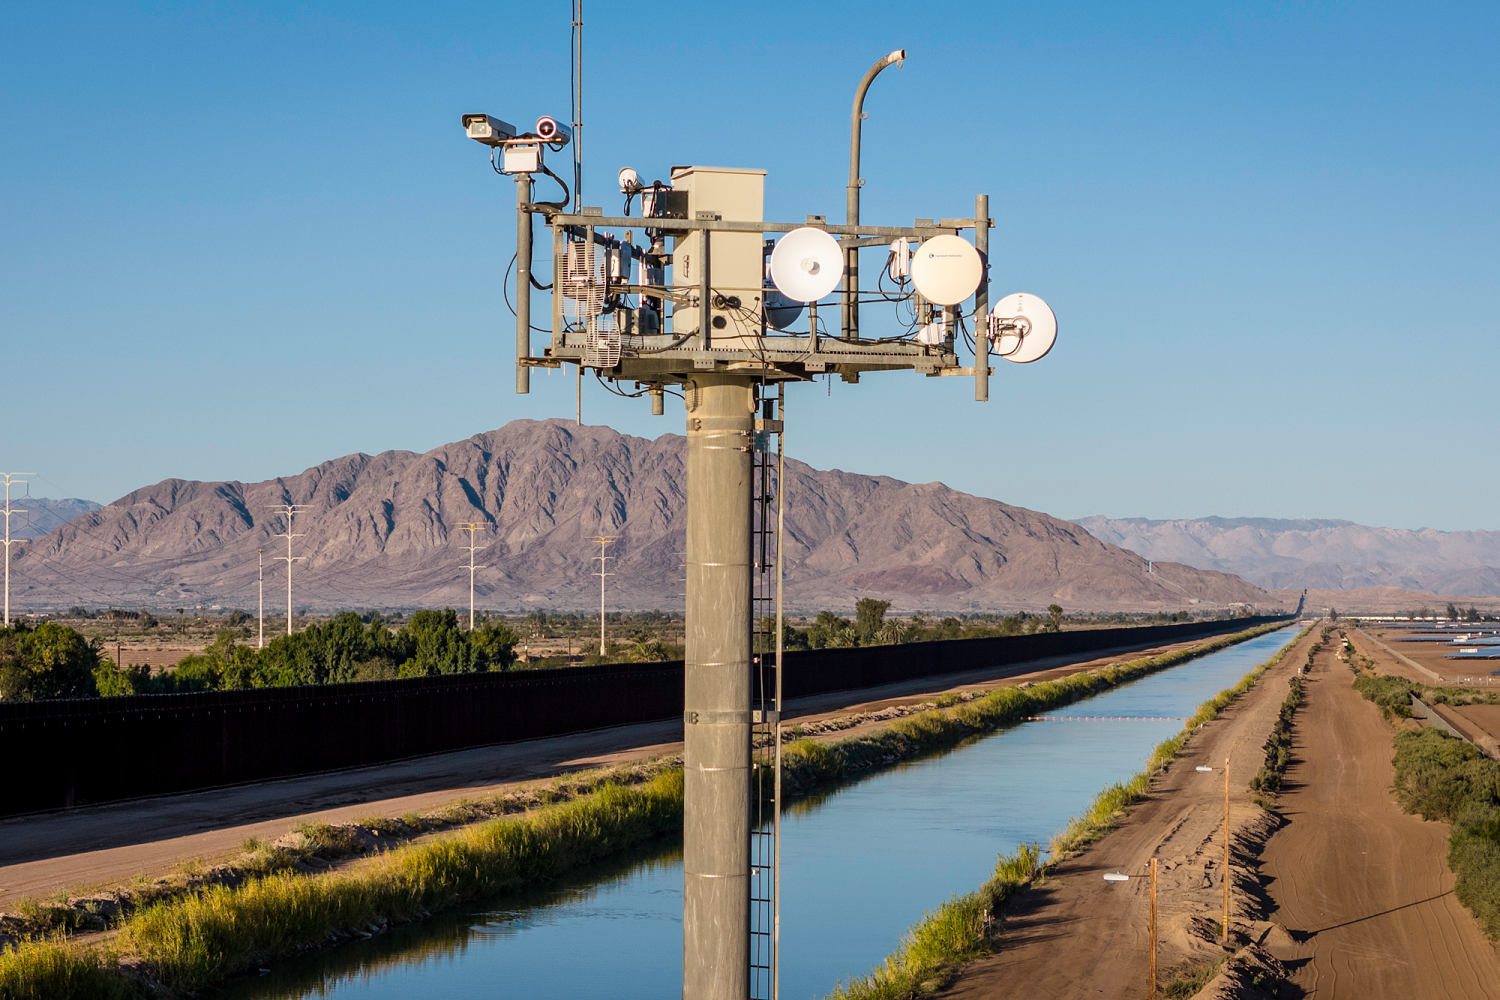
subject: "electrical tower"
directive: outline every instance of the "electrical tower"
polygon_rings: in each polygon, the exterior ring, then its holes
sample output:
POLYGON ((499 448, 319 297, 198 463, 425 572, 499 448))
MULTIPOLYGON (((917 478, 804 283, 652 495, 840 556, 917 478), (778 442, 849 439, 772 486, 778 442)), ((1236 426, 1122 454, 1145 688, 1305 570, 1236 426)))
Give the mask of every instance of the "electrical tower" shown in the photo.
POLYGON ((11 502, 11 489, 13 484, 21 485, 28 484, 28 480, 19 477, 32 476, 36 473, 3 473, 5 494, 5 505, 2 512, 5 520, 4 529, 4 581, 3 626, 10 627, 10 560, 11 546, 23 540, 11 538, 11 518, 13 514, 29 512, 24 509, 13 508, 11 502))
POLYGON ((258 648, 264 648, 265 641, 264 632, 264 551, 263 547, 258 547, 258 648))
POLYGON ((610 543, 617 540, 618 536, 600 536, 593 536, 590 540, 601 545, 600 554, 594 558, 599 564, 599 569, 595 574, 600 578, 600 611, 599 615, 600 629, 599 652, 601 656, 606 655, 605 604, 605 590, 606 578, 615 574, 606 571, 607 561, 610 557, 605 554, 605 550, 610 543))
POLYGON ((283 504, 268 505, 268 509, 276 511, 284 515, 287 520, 287 530, 282 533, 276 533, 273 537, 285 537, 287 541, 287 555, 279 558, 287 563, 287 612, 286 633, 289 637, 293 631, 292 564, 304 558, 292 556, 292 543, 294 538, 304 537, 305 533, 293 533, 293 522, 296 513, 307 509, 307 505, 285 503, 283 504))
MULTIPOLYGON (((987 195, 976 195, 970 217, 917 219, 909 226, 869 225, 859 217, 860 130, 865 94, 877 74, 906 57, 900 49, 874 62, 860 81, 852 107, 846 224, 811 214, 802 223, 764 220, 765 170, 678 165, 651 183, 627 166, 616 175, 625 207, 618 216, 578 202, 580 170, 573 130, 544 114, 527 132, 485 113, 460 116, 467 136, 489 147, 492 169, 515 179, 517 216, 514 300, 517 392, 529 392, 531 369, 576 366, 580 391, 585 368, 619 395, 648 398, 653 413, 662 414, 667 392, 683 397, 686 417, 686 626, 685 630, 683 1000, 778 1000, 780 873, 778 844, 765 839, 779 840, 780 786, 773 781, 769 827, 756 779, 780 751, 780 587, 775 585, 778 631, 774 669, 753 658, 753 620, 773 554, 780 583, 782 403, 785 385, 838 376, 848 383, 887 370, 972 378, 975 400, 988 400, 992 357, 1027 364, 1048 354, 1057 334, 1056 316, 1040 297, 1018 293, 991 304, 989 282, 990 213, 987 195), (859 256, 863 249, 885 254, 874 291, 861 296, 859 256), (544 162, 574 144, 574 188, 544 162), (861 303, 878 303, 892 314, 882 329, 861 325, 861 303), (538 242, 550 250, 551 284, 533 276, 538 242), (820 303, 832 297, 842 319, 832 333, 819 318, 820 303), (533 287, 550 294, 550 322, 533 314, 533 287), (778 476, 756 475, 767 468, 774 435, 778 476), (543 180, 561 193, 543 201, 535 186, 543 180), (778 515, 772 522, 767 489, 774 480, 778 515), (775 531, 776 545, 761 545, 757 531, 775 531), (549 235, 533 240, 538 217, 549 235), (533 329, 546 336, 538 350, 532 343, 533 329), (755 747, 774 748, 756 759, 755 747)), ((601 651, 606 558, 601 537, 601 651)), ((581 100, 575 84, 572 122, 581 122, 581 100)), ((576 33, 573 79, 582 78, 576 33)), ((581 32, 580 4, 575 2, 573 32, 581 32)), ((926 134, 931 122, 913 123, 913 134, 926 134)))
POLYGON ((481 530, 487 530, 488 525, 483 522, 458 522, 456 528, 469 533, 469 541, 468 545, 469 555, 468 569, 469 573, 469 631, 473 632, 475 625, 475 573, 477 569, 486 567, 476 565, 474 561, 476 549, 476 533, 481 530))

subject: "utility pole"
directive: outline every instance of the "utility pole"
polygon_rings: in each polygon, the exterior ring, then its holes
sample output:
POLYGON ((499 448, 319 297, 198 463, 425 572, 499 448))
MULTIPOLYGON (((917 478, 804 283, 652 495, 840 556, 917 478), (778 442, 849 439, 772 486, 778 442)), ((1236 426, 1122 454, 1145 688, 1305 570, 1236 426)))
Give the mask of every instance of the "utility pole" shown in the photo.
POLYGON ((617 540, 618 536, 607 536, 599 535, 589 539, 601 545, 601 554, 595 558, 600 564, 600 568, 595 575, 600 577, 600 639, 599 652, 602 657, 606 652, 605 615, 605 587, 606 577, 614 574, 606 572, 606 560, 611 557, 604 555, 605 549, 609 543, 617 540))
POLYGON ((4 598, 3 625, 8 628, 10 624, 10 551, 12 545, 21 540, 11 538, 11 515, 17 513, 28 513, 23 509, 14 509, 11 505, 11 488, 13 484, 24 484, 28 481, 17 477, 36 475, 33 473, 4 473, 5 500, 3 512, 5 520, 4 533, 4 598))
POLYGON ((306 509, 307 505, 287 504, 269 505, 269 509, 282 513, 287 518, 287 530, 283 533, 278 533, 275 537, 287 537, 287 555, 279 558, 284 560, 287 564, 287 635, 291 636, 293 629, 292 568, 292 564, 302 558, 292 556, 292 542, 294 538, 304 537, 305 533, 293 533, 292 529, 294 517, 297 512, 306 509))
POLYGON ((1149 869, 1150 892, 1149 927, 1149 961, 1148 1000, 1155 1000, 1157 993, 1157 929, 1158 917, 1157 896, 1158 874, 1158 859, 1153 856, 1150 860, 1149 869))
POLYGON ((258 547, 258 625, 259 629, 258 640, 258 648, 264 648, 265 641, 264 634, 264 551, 263 547, 258 547))
POLYGON ((1230 915, 1230 827, 1229 770, 1230 758, 1226 757, 1224 769, 1224 804, 1223 827, 1224 851, 1222 880, 1223 884, 1223 911, 1222 940, 1227 943, 1229 937, 1230 915))
POLYGON ((476 540, 475 536, 478 531, 487 529, 487 525, 482 522, 458 522, 456 526, 461 530, 469 533, 469 561, 468 565, 469 575, 469 632, 473 631, 475 627, 475 569, 486 567, 476 565, 474 561, 476 540))

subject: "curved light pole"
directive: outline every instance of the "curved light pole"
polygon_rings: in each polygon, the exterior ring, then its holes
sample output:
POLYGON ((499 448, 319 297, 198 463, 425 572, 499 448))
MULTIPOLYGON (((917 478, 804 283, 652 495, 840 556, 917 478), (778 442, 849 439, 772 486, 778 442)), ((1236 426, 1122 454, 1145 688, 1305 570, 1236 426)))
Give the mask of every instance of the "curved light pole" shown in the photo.
MULTIPOLYGON (((859 223, 859 197, 862 180, 859 176, 862 108, 866 93, 877 74, 892 64, 901 65, 907 51, 899 48, 878 60, 865 72, 855 94, 851 116, 850 167, 846 196, 847 224, 852 227, 859 223)), ((846 295, 842 312, 843 333, 847 337, 858 336, 858 249, 850 248, 846 253, 846 295)))

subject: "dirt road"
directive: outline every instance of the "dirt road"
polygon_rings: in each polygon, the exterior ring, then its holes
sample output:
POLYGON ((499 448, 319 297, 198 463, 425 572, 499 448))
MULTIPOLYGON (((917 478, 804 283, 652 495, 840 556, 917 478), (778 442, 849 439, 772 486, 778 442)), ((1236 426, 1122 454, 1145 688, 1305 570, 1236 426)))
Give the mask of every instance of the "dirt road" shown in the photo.
POLYGON ((1237 827, 1254 820, 1261 811, 1249 801, 1248 783, 1263 761, 1262 747, 1294 671, 1305 659, 1313 635, 1305 638, 1245 696, 1202 730, 1122 826, 1076 858, 1060 863, 1047 879, 1017 896, 1005 910, 998 952, 968 966, 959 981, 941 996, 951 998, 1045 997, 1056 998, 1144 996, 1148 979, 1148 864, 1152 855, 1160 859, 1158 962, 1163 975, 1172 968, 1208 961, 1220 954, 1218 948, 1189 931, 1220 920, 1222 891, 1224 760, 1230 758, 1231 825, 1237 827), (1114 870, 1132 875, 1128 883, 1107 883, 1102 876, 1114 870), (1196 771, 1199 765, 1214 768, 1210 774, 1196 771))
MULTIPOLYGON (((396 816, 433 810, 460 799, 490 796, 566 772, 681 752, 682 724, 680 720, 616 727, 575 735, 487 747, 317 775, 0 820, 0 913, 12 908, 20 899, 87 887, 103 888, 164 874, 188 859, 221 860, 239 852, 246 838, 270 840, 305 822, 345 823, 372 816, 396 816)), ((972 690, 1044 679, 1198 643, 1183 643, 1092 658, 1050 657, 1027 664, 1028 671, 996 679, 993 669, 800 699, 787 704, 788 723, 803 724, 922 701, 946 690, 972 690)))
POLYGON ((1280 805, 1290 823, 1272 837, 1263 855, 1262 875, 1273 878, 1268 890, 1276 908, 1270 917, 1291 932, 1292 939, 1270 949, 1293 969, 1293 980, 1310 998, 1400 998, 1463 1000, 1500 997, 1500 961, 1471 916, 1453 896, 1453 878, 1446 865, 1448 825, 1402 814, 1392 796, 1392 733, 1376 708, 1353 691, 1349 669, 1336 663, 1313 679, 1295 728, 1294 757, 1280 805))

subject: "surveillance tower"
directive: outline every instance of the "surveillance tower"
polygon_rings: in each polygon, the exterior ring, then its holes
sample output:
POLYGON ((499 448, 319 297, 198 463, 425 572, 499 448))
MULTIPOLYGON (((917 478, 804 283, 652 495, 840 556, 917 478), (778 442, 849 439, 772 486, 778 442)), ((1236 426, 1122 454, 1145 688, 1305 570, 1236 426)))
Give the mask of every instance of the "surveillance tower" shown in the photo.
MULTIPOLYGON (((777 997, 777 902, 765 876, 779 852, 764 850, 764 827, 751 823, 760 783, 752 783, 754 729, 779 761, 780 676, 779 613, 773 672, 754 662, 751 630, 771 567, 780 575, 778 518, 756 496, 782 503, 779 460, 785 386, 836 375, 849 384, 883 370, 972 378, 976 400, 988 399, 991 355, 1022 364, 1040 359, 1053 346, 1057 321, 1042 299, 1024 293, 990 304, 988 196, 976 195, 971 217, 918 219, 906 226, 870 225, 859 219, 859 132, 864 96, 874 76, 906 55, 900 49, 876 62, 861 81, 853 107, 847 224, 815 215, 798 222, 763 219, 765 170, 681 165, 648 184, 630 167, 617 174, 625 208, 616 216, 582 205, 544 161, 567 145, 571 135, 546 116, 526 132, 486 114, 462 115, 466 135, 490 147, 492 167, 516 181, 517 237, 514 292, 517 392, 528 392, 530 369, 572 366, 626 395, 646 397, 659 415, 668 391, 684 399, 687 440, 683 997, 687 1000, 741 1000, 777 997), (863 249, 884 254, 875 301, 889 314, 879 324, 861 325, 856 261, 863 249), (550 317, 533 308, 532 288, 549 289, 537 277, 536 220, 547 227, 542 249, 551 253, 550 317), (818 310, 829 299, 843 319, 837 332, 828 332, 818 310), (538 180, 563 189, 554 201, 537 198, 538 180), (974 355, 967 365, 959 357, 966 343, 974 355)), ((779 831, 774 801, 769 830, 779 831)))

